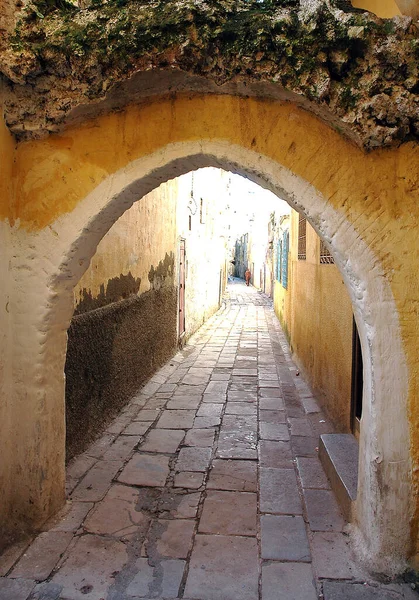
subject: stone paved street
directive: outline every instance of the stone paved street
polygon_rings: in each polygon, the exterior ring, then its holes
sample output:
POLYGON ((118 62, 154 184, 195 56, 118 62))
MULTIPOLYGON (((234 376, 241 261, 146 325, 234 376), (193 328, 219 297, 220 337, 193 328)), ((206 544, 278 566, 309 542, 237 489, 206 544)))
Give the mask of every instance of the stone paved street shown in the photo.
POLYGON ((346 526, 317 457, 318 435, 332 430, 291 359, 286 341, 268 297, 236 280, 229 287, 223 308, 199 330, 186 347, 152 377, 96 443, 69 465, 67 482, 68 506, 31 544, 19 544, 0 558, 0 600, 132 600, 137 599, 246 600, 385 600, 417 597, 408 584, 382 585, 370 579, 353 560, 346 526))

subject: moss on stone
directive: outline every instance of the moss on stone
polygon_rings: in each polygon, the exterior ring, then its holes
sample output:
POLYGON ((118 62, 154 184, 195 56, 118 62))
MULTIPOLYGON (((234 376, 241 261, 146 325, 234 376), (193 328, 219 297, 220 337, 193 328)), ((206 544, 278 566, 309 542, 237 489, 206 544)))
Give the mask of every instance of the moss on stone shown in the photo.
MULTIPOLYGON (((330 107, 339 118, 356 123, 355 127, 361 130, 365 104, 372 95, 383 93, 387 86, 386 81, 396 84, 392 92, 395 104, 400 93, 412 94, 417 81, 418 29, 409 19, 382 20, 365 12, 342 12, 338 7, 340 1, 324 2, 309 14, 300 11, 298 0, 176 0, 93 0, 88 8, 81 10, 66 0, 34 0, 19 23, 11 41, 11 46, 16 55, 15 73, 18 78, 35 86, 39 77, 56 73, 84 85, 86 100, 103 97, 103 92, 111 83, 128 79, 133 73, 146 69, 169 67, 208 78, 219 85, 239 77, 254 82, 262 81, 273 82, 315 103, 330 107), (26 56, 24 61, 19 62, 19 54, 26 56), (409 89, 403 84, 409 78, 409 89)), ((413 109, 409 114, 401 114, 399 120, 405 129, 407 120, 414 120, 413 109)))

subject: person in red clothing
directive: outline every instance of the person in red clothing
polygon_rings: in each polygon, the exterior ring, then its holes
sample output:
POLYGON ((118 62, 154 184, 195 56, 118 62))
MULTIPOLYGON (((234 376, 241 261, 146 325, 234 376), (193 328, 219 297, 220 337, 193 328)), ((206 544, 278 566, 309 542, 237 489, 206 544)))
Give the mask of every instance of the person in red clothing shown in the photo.
POLYGON ((251 277, 251 273, 249 269, 247 267, 247 270, 245 272, 245 277, 246 285, 249 286, 249 284, 251 277))

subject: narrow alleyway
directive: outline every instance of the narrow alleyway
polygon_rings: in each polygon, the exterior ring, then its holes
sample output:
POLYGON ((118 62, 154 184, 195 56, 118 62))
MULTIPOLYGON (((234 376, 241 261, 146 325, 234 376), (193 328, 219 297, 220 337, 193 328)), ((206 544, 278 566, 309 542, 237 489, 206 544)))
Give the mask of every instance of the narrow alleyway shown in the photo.
POLYGON ((332 430, 291 360, 285 337, 268 298, 237 279, 229 285, 222 309, 199 330, 188 345, 152 378, 94 445, 69 465, 67 487, 69 502, 64 512, 27 548, 23 543, 0 558, 0 600, 117 600, 182 598, 192 600, 317 600, 361 600, 417 597, 408 584, 386 586, 371 582, 352 559, 346 527, 317 457, 318 435, 332 430))

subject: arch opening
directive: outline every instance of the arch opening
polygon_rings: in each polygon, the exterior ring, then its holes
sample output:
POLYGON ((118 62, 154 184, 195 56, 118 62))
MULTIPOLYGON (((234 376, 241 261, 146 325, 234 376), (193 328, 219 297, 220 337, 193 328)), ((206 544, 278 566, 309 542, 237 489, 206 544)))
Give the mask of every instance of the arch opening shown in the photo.
POLYGON ((410 514, 409 496, 410 485, 408 449, 405 444, 408 434, 406 413, 407 371, 403 354, 396 309, 391 290, 378 261, 359 234, 340 211, 336 210, 312 185, 268 157, 222 140, 200 141, 196 142, 174 143, 155 153, 134 161, 107 179, 85 198, 70 214, 60 217, 54 225, 60 239, 61 247, 54 273, 48 280, 48 289, 52 300, 44 320, 48 347, 55 348, 55 358, 51 361, 62 403, 64 395, 63 379, 67 329, 72 315, 72 293, 75 285, 87 268, 99 241, 119 217, 135 202, 163 182, 197 168, 212 166, 243 175, 288 202, 291 207, 303 214, 333 254, 350 296, 360 337, 364 361, 364 407, 360 437, 360 457, 358 491, 354 523, 359 552, 374 570, 390 573, 401 569, 408 554, 409 525, 404 515, 410 514), (393 341, 391 356, 386 346, 389 335, 393 341), (397 373, 388 367, 398 361, 397 373), (381 484, 384 478, 388 482, 385 491, 381 484), (390 432, 388 423, 398 423, 390 432))

